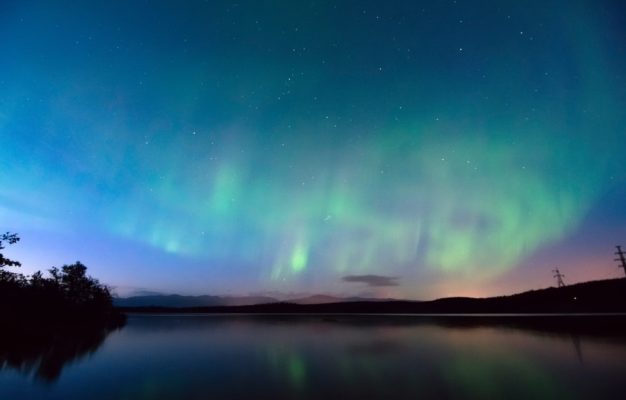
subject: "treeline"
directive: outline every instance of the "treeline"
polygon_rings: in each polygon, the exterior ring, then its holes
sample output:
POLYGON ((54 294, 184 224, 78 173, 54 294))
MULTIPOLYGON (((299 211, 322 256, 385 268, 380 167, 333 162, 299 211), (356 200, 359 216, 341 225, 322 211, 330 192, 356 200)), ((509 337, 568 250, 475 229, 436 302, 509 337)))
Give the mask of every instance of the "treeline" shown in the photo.
MULTIPOLYGON (((96 279, 87 275, 87 267, 80 262, 56 268, 49 269, 47 273, 37 272, 30 276, 7 270, 5 267, 19 267, 21 263, 6 258, 0 252, 0 318, 7 319, 36 320, 40 322, 51 321, 58 321, 63 322, 69 320, 83 322, 95 320, 99 321, 120 318, 116 313, 113 307, 111 294, 108 288, 96 279)), ((4 243, 15 244, 20 240, 16 234, 5 233, 0 236, 0 250, 4 249, 4 243)))
POLYGON ((60 312, 75 314, 87 314, 102 315, 112 311, 112 297, 107 287, 101 284, 95 279, 86 275, 87 268, 80 261, 74 264, 61 266, 61 269, 53 268, 49 270, 49 276, 45 276, 39 271, 29 277, 16 273, 0 269, 0 307, 5 315, 26 312, 49 313, 56 314, 60 312))

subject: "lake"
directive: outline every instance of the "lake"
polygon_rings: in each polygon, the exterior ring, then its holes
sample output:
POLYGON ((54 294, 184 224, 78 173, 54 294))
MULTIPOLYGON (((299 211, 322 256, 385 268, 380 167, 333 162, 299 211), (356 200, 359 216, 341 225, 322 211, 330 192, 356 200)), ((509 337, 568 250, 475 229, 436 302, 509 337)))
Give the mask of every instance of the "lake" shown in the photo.
POLYGON ((58 341, 36 354, 23 355, 6 343, 4 352, 0 351, 0 399, 280 399, 347 399, 492 398, 527 399, 626 398, 626 337, 621 332, 593 329, 599 320, 591 317, 568 324, 553 324, 560 317, 522 318, 383 316, 246 316, 220 315, 137 315, 130 315, 125 327, 79 345, 74 338, 58 341))

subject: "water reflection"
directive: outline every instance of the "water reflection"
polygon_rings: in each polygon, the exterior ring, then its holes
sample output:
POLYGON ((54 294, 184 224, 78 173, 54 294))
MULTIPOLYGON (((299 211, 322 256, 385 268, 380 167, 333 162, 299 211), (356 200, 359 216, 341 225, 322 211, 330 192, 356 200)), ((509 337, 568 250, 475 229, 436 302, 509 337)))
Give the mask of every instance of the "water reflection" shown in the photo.
POLYGON ((84 398, 141 399, 192 398, 318 399, 323 398, 364 399, 377 398, 614 398, 624 386, 622 376, 626 368, 626 337, 622 319, 591 319, 560 321, 517 318, 513 319, 381 317, 336 317, 330 320, 319 317, 183 316, 130 316, 126 328, 107 338, 104 346, 91 357, 69 365, 52 390, 21 380, 0 378, 0 397, 7 393, 17 397, 84 398))
POLYGON ((69 327, 57 326, 18 325, 10 324, 0 330, 0 372, 10 369, 41 382, 49 383, 53 382, 59 378, 64 367, 68 364, 94 353, 102 344, 109 333, 118 328, 99 325, 81 325, 69 327))

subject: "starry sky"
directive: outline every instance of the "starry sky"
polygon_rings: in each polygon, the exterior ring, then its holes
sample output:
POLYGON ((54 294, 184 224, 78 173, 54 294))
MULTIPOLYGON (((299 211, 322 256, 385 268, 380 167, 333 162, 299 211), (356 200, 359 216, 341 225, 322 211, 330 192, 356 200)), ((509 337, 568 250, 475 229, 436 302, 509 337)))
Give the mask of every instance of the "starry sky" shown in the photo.
POLYGON ((123 295, 146 291, 188 294, 314 293, 422 298, 455 295, 492 295, 555 285, 550 270, 558 266, 569 282, 623 276, 613 261, 613 245, 626 243, 626 111, 626 8, 621 1, 498 1, 494 0, 388 1, 97 1, 4 1, 0 3, 0 230, 18 232, 23 241, 4 250, 7 256, 23 261, 22 273, 81 260, 91 273, 123 295))

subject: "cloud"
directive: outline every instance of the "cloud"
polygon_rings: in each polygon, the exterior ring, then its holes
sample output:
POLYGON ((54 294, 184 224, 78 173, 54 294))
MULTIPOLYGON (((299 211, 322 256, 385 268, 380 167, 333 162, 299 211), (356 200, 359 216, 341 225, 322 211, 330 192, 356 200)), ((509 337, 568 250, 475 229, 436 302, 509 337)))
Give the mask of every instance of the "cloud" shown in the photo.
POLYGON ((357 282, 364 283, 371 287, 397 286, 400 284, 397 282, 398 278, 396 277, 377 275, 349 275, 342 277, 342 280, 346 282, 357 282))

